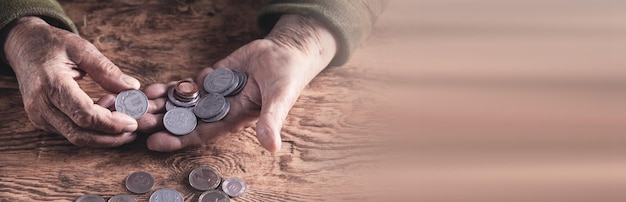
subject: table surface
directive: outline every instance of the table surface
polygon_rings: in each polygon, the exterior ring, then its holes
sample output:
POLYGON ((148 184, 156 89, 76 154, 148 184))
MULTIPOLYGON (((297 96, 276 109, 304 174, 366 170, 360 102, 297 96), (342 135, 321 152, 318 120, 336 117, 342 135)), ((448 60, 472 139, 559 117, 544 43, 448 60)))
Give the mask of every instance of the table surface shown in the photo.
MULTIPOLYGON (((150 152, 145 145, 145 135, 134 143, 111 149, 80 148, 70 144, 60 136, 39 131, 30 124, 25 113, 15 78, 0 77, 0 162, 0 201, 72 201, 84 194, 98 194, 107 198, 127 192, 122 181, 133 171, 148 171, 155 177, 155 188, 172 188, 181 192, 187 201, 195 201, 201 193, 188 186, 188 173, 196 167, 206 165, 214 168, 224 177, 240 177, 249 185, 248 193, 232 201, 388 201, 587 201, 626 199, 623 188, 626 183, 625 145, 626 119, 626 61, 623 56, 626 51, 626 19, 625 4, 615 1, 602 2, 587 0, 566 3, 560 0, 540 1, 498 1, 423 0, 392 2, 386 13, 379 19, 371 35, 357 50, 347 65, 323 71, 304 91, 291 111, 282 131, 283 148, 274 154, 264 151, 255 138, 254 127, 235 133, 208 147, 169 153, 150 152)), ((198 0, 194 1, 118 0, 107 1, 60 1, 67 13, 76 23, 83 37, 90 41, 125 72, 139 78, 143 86, 190 77, 250 41, 262 37, 256 27, 256 14, 265 2, 258 1, 198 0)), ((87 77, 80 84, 94 99, 105 93, 87 77)), ((149 194, 135 195, 141 201, 147 201, 149 194)))

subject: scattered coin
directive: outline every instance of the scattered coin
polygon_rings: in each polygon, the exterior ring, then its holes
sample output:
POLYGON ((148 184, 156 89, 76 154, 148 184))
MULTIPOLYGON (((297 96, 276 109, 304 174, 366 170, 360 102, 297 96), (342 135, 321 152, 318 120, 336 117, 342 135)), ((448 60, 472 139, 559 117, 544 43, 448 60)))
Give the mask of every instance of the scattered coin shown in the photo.
POLYGON ((197 105, 194 107, 193 111, 198 118, 205 122, 215 122, 220 120, 225 117, 228 113, 230 109, 230 104, 226 98, 220 95, 216 94, 209 94, 199 100, 197 105))
POLYGON ((93 194, 88 194, 80 197, 75 201, 78 202, 105 202, 104 198, 101 197, 101 196, 93 194))
POLYGON ((237 84, 237 77, 234 72, 227 68, 220 68, 215 70, 206 76, 203 84, 206 92, 216 94, 227 95, 223 93, 226 93, 232 86, 237 84))
POLYGON ((190 172, 189 177, 189 182, 192 187, 199 190, 204 191, 215 189, 218 187, 221 181, 221 178, 217 171, 209 167, 199 167, 190 172))
POLYGON ((201 202, 230 202, 230 200, 229 196, 225 193, 221 191, 217 190, 210 190, 205 192, 200 195, 198 201, 201 202))
POLYGON ((175 190, 171 189, 163 188, 164 189, 159 189, 152 193, 149 199, 149 202, 184 202, 182 194, 175 190))
POLYGON ((148 100, 146 96, 142 91, 138 90, 127 90, 119 93, 116 98, 115 103, 115 110, 124 113, 130 116, 135 119, 138 119, 142 117, 147 113, 148 107, 148 100))
POLYGON ((126 194, 120 194, 112 197, 107 201, 110 202, 137 202, 137 200, 134 196, 126 194))
POLYGON ((143 171, 138 171, 130 174, 126 179, 125 183, 128 190, 133 193, 140 194, 146 193, 150 191, 153 187, 154 185, 154 179, 151 174, 148 173, 143 171))
POLYGON ((186 135, 192 132, 196 128, 197 124, 197 119, 193 112, 187 109, 181 108, 175 108, 165 113, 163 118, 163 122, 166 129, 171 133, 175 135, 186 135))
POLYGON ((238 178, 228 178, 223 181, 222 186, 222 190, 228 195, 232 197, 238 197, 244 194, 247 188, 247 187, 244 181, 238 178))

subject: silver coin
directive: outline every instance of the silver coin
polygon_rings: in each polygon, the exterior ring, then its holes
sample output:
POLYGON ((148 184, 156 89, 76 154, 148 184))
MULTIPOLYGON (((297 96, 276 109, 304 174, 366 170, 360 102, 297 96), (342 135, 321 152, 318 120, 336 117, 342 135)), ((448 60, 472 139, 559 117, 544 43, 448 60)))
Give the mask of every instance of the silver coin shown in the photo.
POLYGON ((149 197, 149 202, 184 202, 182 194, 177 191, 172 189, 163 188, 158 190, 157 190, 151 194, 150 199, 149 197))
POLYGON ((126 194, 120 194, 112 197, 107 201, 110 202, 137 202, 137 200, 134 196, 126 194))
POLYGON ((235 90, 227 95, 228 96, 233 96, 239 94, 243 89, 247 83, 247 78, 248 80, 247 74, 244 72, 239 71, 237 70, 233 70, 238 77, 239 77, 239 81, 235 90))
POLYGON ((221 178, 217 171, 209 167, 199 167, 190 172, 189 177, 189 182, 192 187, 199 190, 204 191, 215 189, 218 187, 221 181, 221 178))
POLYGON ((165 105, 166 111, 169 111, 175 108, 176 108, 178 107, 174 105, 171 101, 167 100, 165 105))
POLYGON ((174 105, 179 107, 183 107, 188 108, 186 107, 191 107, 195 106, 198 101, 200 97, 201 96, 198 96, 191 101, 188 102, 184 102, 179 100, 175 98, 174 93, 175 88, 170 88, 168 91, 168 101, 169 101, 174 105))
POLYGON ((151 174, 148 173, 143 171, 132 172, 126 179, 125 182, 126 187, 130 192, 138 194, 141 194, 149 192, 153 187, 154 185, 154 179, 151 174))
POLYGON ((220 68, 215 70, 206 76, 203 84, 204 88, 208 93, 212 93, 221 94, 229 89, 234 85, 236 85, 235 80, 236 76, 232 70, 225 68, 220 68))
POLYGON ((222 96, 218 94, 208 94, 200 99, 197 104, 194 108, 195 115, 201 119, 209 119, 221 114, 226 109, 229 104, 227 100, 222 96))
POLYGON ((167 130, 171 133, 175 135, 186 135, 192 132, 196 128, 197 124, 197 119, 193 112, 187 109, 183 108, 175 108, 165 113, 163 120, 164 125, 167 130))
POLYGON ((229 96, 231 96, 237 89, 241 82, 242 77, 240 75, 237 70, 227 69, 229 70, 233 73, 234 77, 233 81, 231 84, 230 88, 229 88, 221 93, 220 94, 226 97, 229 96))
POLYGON ((202 121, 207 123, 216 122, 222 120, 229 112, 230 108, 230 104, 226 99, 226 105, 225 105, 223 110, 220 111, 220 113, 214 116, 209 118, 201 119, 202 121))
POLYGON ((198 201, 201 202, 230 202, 230 200, 229 196, 225 193, 221 191, 217 190, 210 190, 205 192, 200 195, 198 201))
POLYGON ((100 197, 102 196, 91 194, 87 194, 82 196, 77 199, 76 198, 76 202, 105 202, 104 198, 100 197))
POLYGON ((242 195, 246 192, 247 188, 247 187, 245 183, 242 179, 236 178, 228 178, 223 181, 222 186, 222 190, 228 195, 232 197, 238 197, 242 195))
POLYGON ((115 103, 115 110, 124 113, 135 119, 138 119, 142 117, 147 113, 148 107, 148 99, 146 95, 142 91, 138 90, 127 90, 119 93, 116 98, 115 103))

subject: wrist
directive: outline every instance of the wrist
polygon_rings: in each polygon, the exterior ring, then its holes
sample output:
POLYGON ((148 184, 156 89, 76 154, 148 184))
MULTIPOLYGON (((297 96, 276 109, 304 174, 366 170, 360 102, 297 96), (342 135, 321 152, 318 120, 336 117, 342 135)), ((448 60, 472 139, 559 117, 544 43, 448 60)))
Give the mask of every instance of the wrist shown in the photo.
POLYGON ((326 67, 334 57, 337 52, 338 47, 336 39, 332 33, 323 23, 308 16, 290 14, 286 14, 280 17, 280 18, 265 39, 272 41, 273 43, 282 47, 293 49, 311 58, 315 61, 320 63, 319 65, 322 69, 326 67))
POLYGON ((49 26, 44 20, 38 17, 30 16, 22 17, 15 20, 5 27, 2 31, 2 38, 0 38, 2 41, 2 58, 4 62, 10 65, 15 72, 15 59, 19 58, 18 53, 25 49, 25 40, 32 39, 37 39, 31 36, 33 34, 28 34, 29 31, 32 31, 34 26, 49 26))

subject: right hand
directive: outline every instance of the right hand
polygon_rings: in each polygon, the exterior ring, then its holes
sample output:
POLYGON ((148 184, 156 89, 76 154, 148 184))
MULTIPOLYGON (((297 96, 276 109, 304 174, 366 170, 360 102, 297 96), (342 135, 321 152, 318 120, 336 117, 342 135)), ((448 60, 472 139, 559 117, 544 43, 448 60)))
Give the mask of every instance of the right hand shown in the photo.
POLYGON ((104 89, 112 93, 118 93, 123 90, 140 88, 139 80, 125 74, 90 43, 76 34, 54 27, 37 17, 22 17, 16 21, 14 26, 8 33, 4 46, 6 59, 16 74, 23 100, 26 113, 35 127, 47 131, 61 134, 71 143, 79 146, 100 147, 114 147, 133 141, 136 137, 135 131, 138 126, 137 121, 125 114, 118 112, 113 112, 95 103, 80 87, 76 81, 82 78, 86 73, 104 89))

